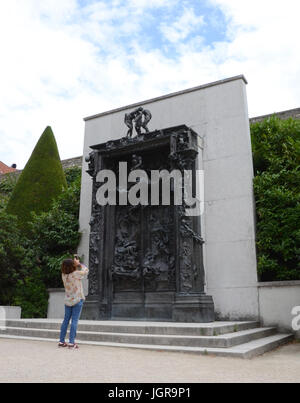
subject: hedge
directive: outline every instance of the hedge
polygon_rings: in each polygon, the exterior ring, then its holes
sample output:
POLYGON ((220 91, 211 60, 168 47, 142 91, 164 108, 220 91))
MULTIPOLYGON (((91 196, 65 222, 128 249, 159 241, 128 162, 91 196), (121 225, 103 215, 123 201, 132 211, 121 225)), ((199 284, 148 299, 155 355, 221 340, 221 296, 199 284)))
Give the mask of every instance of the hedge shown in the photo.
POLYGON ((295 119, 281 120, 275 116, 251 126, 251 133, 255 174, 254 183, 254 189, 256 204, 257 226, 256 230, 257 246, 258 272, 261 281, 300 280, 300 121, 295 119))
POLYGON ((44 212, 49 210, 53 202, 67 185, 60 159, 57 146, 51 127, 48 126, 43 133, 38 142, 15 187, 7 206, 7 213, 17 216, 19 225, 23 230, 27 230, 27 224, 31 219, 31 212, 39 213, 44 212))

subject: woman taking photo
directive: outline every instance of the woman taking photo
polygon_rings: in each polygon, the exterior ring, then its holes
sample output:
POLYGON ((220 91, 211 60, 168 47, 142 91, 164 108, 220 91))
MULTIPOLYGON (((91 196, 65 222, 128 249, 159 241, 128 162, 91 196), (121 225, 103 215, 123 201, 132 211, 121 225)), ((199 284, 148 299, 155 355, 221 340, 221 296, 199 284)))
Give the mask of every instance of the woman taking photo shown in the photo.
POLYGON ((83 290, 82 280, 88 273, 88 268, 80 263, 78 256, 77 255, 72 259, 63 260, 61 269, 62 273, 62 278, 65 289, 65 314, 63 322, 61 326, 59 347, 68 347, 74 349, 78 349, 78 346, 75 341, 78 323, 85 298, 83 290), (69 344, 65 343, 65 339, 69 323, 72 318, 70 333, 69 344))

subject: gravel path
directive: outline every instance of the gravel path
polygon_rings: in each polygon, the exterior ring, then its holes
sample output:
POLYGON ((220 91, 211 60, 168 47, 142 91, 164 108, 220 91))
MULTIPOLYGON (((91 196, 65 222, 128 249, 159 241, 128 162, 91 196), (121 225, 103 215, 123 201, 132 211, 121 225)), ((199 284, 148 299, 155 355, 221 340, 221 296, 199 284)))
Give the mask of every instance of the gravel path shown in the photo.
POLYGON ((181 382, 185 383, 218 382, 300 382, 300 343, 293 343, 251 360, 205 356, 190 354, 151 351, 83 345, 77 350, 58 349, 54 342, 24 340, 0 339, 0 383, 26 382, 70 382, 131 383, 162 382, 166 383, 181 382))

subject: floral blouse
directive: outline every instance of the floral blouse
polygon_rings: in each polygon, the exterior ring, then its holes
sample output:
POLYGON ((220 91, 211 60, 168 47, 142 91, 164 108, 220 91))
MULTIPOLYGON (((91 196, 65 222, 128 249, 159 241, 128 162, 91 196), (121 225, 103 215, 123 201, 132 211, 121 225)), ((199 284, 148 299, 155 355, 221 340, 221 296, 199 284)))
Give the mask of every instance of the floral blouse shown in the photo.
POLYGON ((76 270, 69 274, 62 274, 62 279, 64 284, 65 290, 65 305, 69 306, 73 306, 77 304, 81 300, 85 300, 85 297, 83 289, 82 281, 85 275, 87 275, 89 271, 87 267, 81 264, 81 270, 76 270))

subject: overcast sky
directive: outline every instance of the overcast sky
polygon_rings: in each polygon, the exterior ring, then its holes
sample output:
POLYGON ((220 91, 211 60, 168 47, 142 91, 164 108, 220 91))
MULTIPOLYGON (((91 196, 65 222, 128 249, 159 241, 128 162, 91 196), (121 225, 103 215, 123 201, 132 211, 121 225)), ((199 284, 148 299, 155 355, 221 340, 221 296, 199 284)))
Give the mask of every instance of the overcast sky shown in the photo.
POLYGON ((52 126, 62 159, 82 155, 84 128, 83 117, 176 91, 237 75, 244 74, 249 83, 247 87, 249 111, 250 117, 293 108, 300 107, 300 0, 63 0, 0 0, 0 159, 7 164, 17 163, 18 168, 23 168, 46 125, 52 126))

